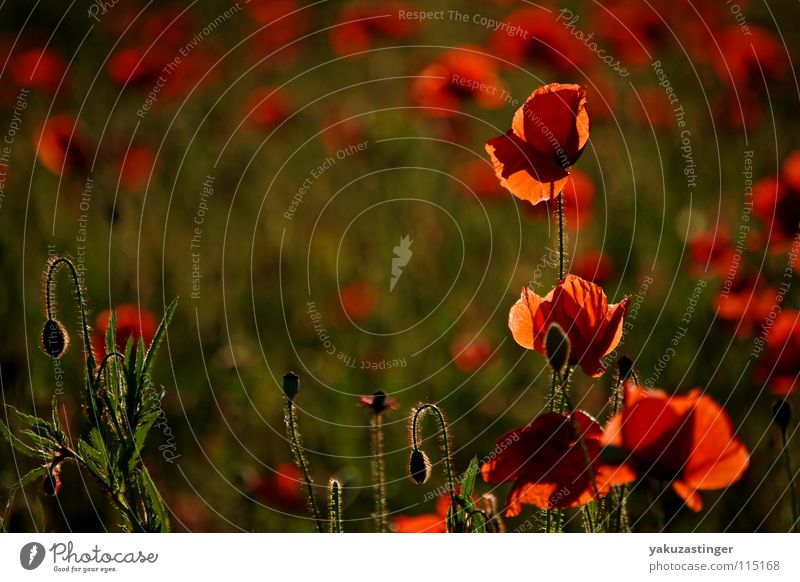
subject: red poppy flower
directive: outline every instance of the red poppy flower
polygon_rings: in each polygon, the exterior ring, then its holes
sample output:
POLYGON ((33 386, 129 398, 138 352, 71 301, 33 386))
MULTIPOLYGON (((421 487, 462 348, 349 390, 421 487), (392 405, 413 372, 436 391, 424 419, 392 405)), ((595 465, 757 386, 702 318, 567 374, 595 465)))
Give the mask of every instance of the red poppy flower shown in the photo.
POLYGON ((480 47, 465 46, 447 51, 419 73, 412 83, 411 92, 412 99, 423 108, 425 114, 435 117, 453 117, 465 101, 473 99, 484 108, 497 108, 504 104, 503 93, 505 86, 497 74, 497 68, 494 60, 480 53, 480 47))
POLYGON ((79 171, 87 168, 89 161, 82 137, 77 127, 77 122, 71 114, 59 114, 47 120, 41 130, 35 134, 41 136, 37 148, 37 157, 44 167, 54 174, 59 175, 73 171, 79 171))
POLYGON ((737 274, 730 283, 726 280, 721 291, 715 300, 715 305, 718 317, 736 326, 736 334, 740 337, 747 337, 760 327, 762 323, 772 308, 776 292, 773 288, 766 286, 759 277, 746 274, 737 274))
POLYGON ((523 288, 520 299, 513 305, 509 313, 508 325, 516 342, 523 347, 535 350, 545 356, 545 339, 548 330, 553 323, 559 324, 566 333, 571 345, 569 360, 569 365, 580 365, 584 372, 593 377, 601 376, 606 371, 601 360, 615 348, 621 339, 623 319, 630 302, 630 296, 617 304, 609 304, 606 296, 601 287, 571 274, 565 277, 548 295, 542 298, 529 288, 523 288))
POLYGON ((714 232, 704 231, 693 236, 689 241, 688 245, 690 264, 690 269, 693 275, 700 276, 704 273, 709 271, 717 275, 726 276, 732 265, 735 255, 735 251, 731 243, 730 233, 720 225, 716 225, 714 232))
POLYGON ((62 82, 66 74, 66 64, 61 55, 51 49, 41 48, 34 48, 20 53, 14 58, 12 66, 12 76, 17 85, 54 93, 62 82))
MULTIPOLYGON (((152 313, 133 304, 123 304, 115 307, 116 321, 116 351, 124 352, 128 340, 131 336, 137 346, 140 337, 144 340, 145 346, 149 346, 157 329, 158 323, 152 313)), ((93 351, 97 360, 105 353, 105 338, 110 320, 111 310, 104 310, 96 318, 94 331, 91 338, 93 351)))
POLYGON ((401 12, 410 10, 410 6, 392 1, 375 7, 371 6, 352 5, 345 8, 339 18, 337 23, 331 31, 331 43, 334 53, 341 55, 349 55, 367 50, 372 47, 375 42, 382 39, 395 40, 400 40, 409 38, 417 32, 417 24, 412 20, 398 18, 401 12))
POLYGON ((514 485, 508 495, 505 515, 511 517, 519 515, 523 504, 530 504, 543 509, 572 507, 586 504, 597 496, 602 497, 608 491, 608 487, 595 489, 591 476, 600 468, 599 457, 602 447, 603 432, 599 424, 590 416, 582 411, 575 411, 574 416, 552 412, 544 413, 527 426, 513 430, 499 438, 495 450, 501 451, 494 459, 482 466, 482 475, 485 482, 496 484, 513 481, 514 485), (581 436, 587 449, 585 453, 580 441, 581 436), (587 465, 587 456, 592 465, 592 473, 587 465))
POLYGON ((375 415, 379 415, 387 410, 398 409, 400 406, 399 402, 394 398, 386 395, 383 391, 379 390, 368 396, 361 396, 359 406, 366 409, 370 409, 375 415))
POLYGON ((291 511, 302 510, 305 506, 305 499, 302 489, 302 478, 300 470, 293 463, 282 463, 276 467, 273 474, 248 479, 248 487, 251 492, 269 504, 273 504, 291 511))
POLYGON ((800 149, 787 157, 783 164, 780 176, 776 178, 766 178, 760 181, 754 186, 753 195, 753 211, 764 223, 767 229, 773 251, 784 251, 798 233, 800 222, 800 159, 800 149))
POLYGON ((762 382, 768 382, 772 393, 779 396, 785 396, 794 392, 797 388, 800 377, 800 312, 793 310, 783 310, 777 316, 768 332, 766 339, 767 347, 757 369, 757 377, 762 382))
POLYGON ((351 319, 357 321, 364 320, 374 313, 377 303, 377 291, 373 285, 364 281, 353 281, 341 290, 340 297, 341 306, 347 316, 351 319))
POLYGON ((490 140, 485 144, 500 183, 514 195, 533 204, 555 197, 566 185, 569 167, 573 165, 581 155, 589 137, 591 121, 586 105, 585 89, 577 85, 551 84, 536 90, 515 114, 511 128, 503 135, 490 140))
POLYGON ((450 352, 453 362, 458 370, 464 373, 470 373, 478 369, 486 363, 492 355, 493 349, 490 343, 483 338, 472 333, 466 333, 457 337, 452 343, 450 348, 450 352))
POLYGON ((617 1, 610 4, 597 5, 592 14, 594 29, 598 31, 598 35, 611 49, 607 54, 614 54, 614 60, 619 59, 624 67, 633 67, 640 68, 648 65, 652 62, 655 49, 669 37, 667 26, 658 10, 647 4, 617 1))
POLYGON ((492 167, 484 160, 477 159, 464 163, 456 167, 453 171, 453 176, 456 185, 459 191, 471 197, 477 196, 483 200, 499 200, 507 198, 507 194, 498 184, 492 167))
POLYGON ((594 283, 598 285, 602 285, 609 280, 614 270, 614 266, 612 261, 606 254, 599 251, 589 251, 575 258, 571 267, 571 271, 577 276, 587 281, 594 283))
POLYGON ((149 90, 154 86, 162 71, 164 65, 156 47, 143 47, 132 47, 123 49, 111 56, 107 69, 109 76, 113 82, 121 86, 130 85, 149 90))
MULTIPOLYGON (((591 223, 594 215, 593 200, 595 196, 595 187, 591 177, 579 170, 571 170, 567 178, 562 191, 564 219, 565 227, 573 231, 579 231, 591 223)), ((555 202, 551 203, 538 205, 523 204, 523 211, 539 219, 545 219, 553 211, 555 202)))
POLYGON ((670 481, 674 490, 694 512, 703 508, 699 491, 721 489, 737 482, 749 465, 749 454, 747 448, 734 434, 734 428, 725 410, 699 389, 692 390, 687 396, 669 396, 660 391, 651 391, 637 386, 633 379, 625 383, 625 401, 623 410, 610 420, 604 430, 604 445, 620 448, 628 456, 622 465, 602 467, 598 479, 605 485, 620 485, 646 477, 670 481))
POLYGON ((254 126, 263 129, 272 129, 286 118, 291 110, 290 101, 286 92, 281 89, 265 86, 256 89, 249 94, 244 107, 245 114, 249 123, 254 126))
POLYGON ((450 506, 450 496, 447 494, 439 497, 437 501, 435 513, 431 513, 412 516, 399 515, 393 519, 391 529, 398 533, 446 533, 446 526, 447 516, 450 506))
POLYGON ((568 73, 584 70, 595 62, 589 60, 593 56, 578 39, 574 37, 566 27, 563 20, 559 21, 559 11, 547 11, 537 8, 526 8, 515 12, 503 20, 502 26, 492 35, 489 45, 492 53, 516 65, 521 65, 532 62, 549 67, 560 73, 568 73))
POLYGON ((744 36, 739 26, 734 25, 713 35, 719 44, 719 49, 714 50, 716 68, 721 81, 745 93, 757 91, 757 87, 763 86, 765 77, 767 82, 779 79, 787 67, 786 55, 783 47, 772 33, 758 26, 749 24, 749 34, 744 36))
POLYGON ((119 180, 122 187, 130 191, 135 191, 140 190, 145 187, 155 166, 156 161, 154 152, 150 147, 141 146, 139 147, 133 147, 125 153, 123 158, 119 163, 119 180))

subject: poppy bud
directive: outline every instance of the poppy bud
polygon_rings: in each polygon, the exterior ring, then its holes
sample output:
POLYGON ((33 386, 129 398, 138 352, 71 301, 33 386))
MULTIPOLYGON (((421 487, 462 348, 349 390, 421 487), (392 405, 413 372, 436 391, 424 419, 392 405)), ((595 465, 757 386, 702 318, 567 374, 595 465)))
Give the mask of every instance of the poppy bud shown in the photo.
POLYGON ((570 341, 561 326, 554 322, 548 329, 545 342, 546 355, 551 366, 556 373, 561 374, 569 361, 570 347, 570 341))
POLYGON ((620 381, 624 381, 631 377, 633 373, 633 362, 628 356, 624 356, 618 360, 618 365, 619 377, 620 381))
POLYGON ((788 401, 784 399, 778 399, 773 402, 772 408, 774 416, 773 419, 775 423, 784 435, 786 432, 791 419, 791 407, 788 401))
POLYGON ((60 471, 61 473, 61 464, 59 463, 52 466, 44 477, 42 484, 43 493, 48 496, 57 496, 60 490, 61 486, 60 471))
POLYGON ((414 449, 411 454, 409 464, 409 472, 412 480, 418 484, 424 484, 428 479, 430 475, 431 469, 430 461, 425 453, 418 449, 414 449))
POLYGON ((45 324, 42 331, 42 347, 46 354, 55 359, 59 358, 66 350, 69 344, 69 336, 61 323, 53 319, 48 319, 45 324))
POLYGON ((299 391, 299 377, 295 373, 290 371, 283 378, 283 390, 284 394, 289 401, 292 401, 299 391))

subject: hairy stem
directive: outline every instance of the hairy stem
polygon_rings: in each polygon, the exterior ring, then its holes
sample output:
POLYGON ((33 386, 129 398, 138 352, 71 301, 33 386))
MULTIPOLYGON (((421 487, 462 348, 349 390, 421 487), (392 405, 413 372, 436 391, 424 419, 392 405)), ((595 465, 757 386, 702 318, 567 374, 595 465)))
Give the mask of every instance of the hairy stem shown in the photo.
POLYGON ((291 443, 291 447, 297 464, 301 471, 304 485, 306 489, 308 499, 308 503, 312 512, 316 527, 320 533, 324 533, 325 529, 320 514, 314 493, 313 483, 310 477, 300 441, 293 408, 293 402, 287 399, 286 410, 286 423, 291 443))
POLYGON ((446 421, 442 412, 435 404, 427 403, 420 406, 415 410, 412 422, 412 443, 415 450, 418 450, 418 430, 417 425, 421 414, 428 410, 432 410, 437 417, 440 424, 444 451, 444 459, 448 489, 451 500, 451 510, 454 517, 458 510, 457 500, 455 490, 455 483, 453 475, 449 439, 449 435, 446 421))
POLYGON ((388 527, 385 468, 383 438, 382 419, 380 414, 374 414, 372 418, 371 429, 372 459, 373 493, 375 505, 374 519, 376 532, 382 533, 388 531, 388 527))

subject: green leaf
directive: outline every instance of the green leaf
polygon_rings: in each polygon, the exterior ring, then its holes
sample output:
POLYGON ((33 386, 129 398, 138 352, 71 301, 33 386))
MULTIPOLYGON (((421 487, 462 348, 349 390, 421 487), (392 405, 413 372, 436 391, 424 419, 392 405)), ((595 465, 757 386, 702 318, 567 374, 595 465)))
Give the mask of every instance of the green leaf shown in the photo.
POLYGON ((461 480, 461 496, 467 499, 471 500, 480 468, 477 457, 473 457, 461 480))
POLYGON ((155 357, 163 338, 163 336, 175 313, 177 306, 178 299, 176 297, 165 310, 165 314, 156 331, 145 359, 143 367, 143 374, 149 375, 153 366, 155 357))
POLYGON ((47 465, 43 465, 45 466, 40 466, 32 470, 23 476, 15 483, 11 487, 11 489, 20 489, 32 482, 43 477, 47 474, 47 465))
POLYGON ((42 452, 31 447, 14 435, 11 432, 7 425, 0 420, 0 435, 8 441, 17 451, 26 456, 33 458, 42 459, 46 460, 48 457, 42 452))
POLYGON ((40 449, 49 453, 54 453, 60 450, 60 444, 48 435, 49 436, 42 436, 41 434, 28 429, 21 430, 21 432, 32 444, 40 449))
POLYGON ((166 532, 170 531, 170 522, 168 512, 160 495, 145 466, 141 470, 137 475, 143 496, 143 501, 148 512, 148 529, 157 532, 166 532))
POLYGON ((116 351, 116 327, 117 321, 115 309, 110 309, 110 316, 105 339, 106 354, 116 351))

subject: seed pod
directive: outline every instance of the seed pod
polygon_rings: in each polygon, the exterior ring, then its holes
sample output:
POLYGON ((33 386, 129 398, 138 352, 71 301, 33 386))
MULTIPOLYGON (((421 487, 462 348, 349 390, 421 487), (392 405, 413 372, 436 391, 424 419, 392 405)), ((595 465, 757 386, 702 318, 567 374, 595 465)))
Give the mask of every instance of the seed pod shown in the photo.
POLYGON ((791 420, 792 411, 791 406, 787 400, 783 399, 778 399, 773 402, 772 408, 773 412, 773 419, 775 423, 779 428, 783 434, 785 434, 791 420))
POLYGON ((545 341, 545 347, 548 360, 552 368, 557 374, 561 374, 568 363, 570 352, 570 342, 566 334, 560 325, 553 323, 548 329, 545 341))
POLYGON ((624 381, 631 377, 633 373, 633 362, 628 356, 624 356, 618 360, 618 365, 619 377, 620 381, 624 381))
POLYGON ((409 473, 412 480, 418 484, 424 484, 430 476, 431 468, 430 462, 426 454, 422 451, 418 449, 414 449, 411 454, 409 464, 409 473))
POLYGON ((283 390, 284 394, 289 401, 293 401, 294 397, 298 394, 299 390, 299 377, 295 373, 290 371, 283 378, 283 390))
POLYGON ((66 350, 69 344, 69 337, 64 327, 59 321, 52 319, 48 319, 45 324, 42 331, 42 347, 46 354, 54 359, 58 359, 66 350))

